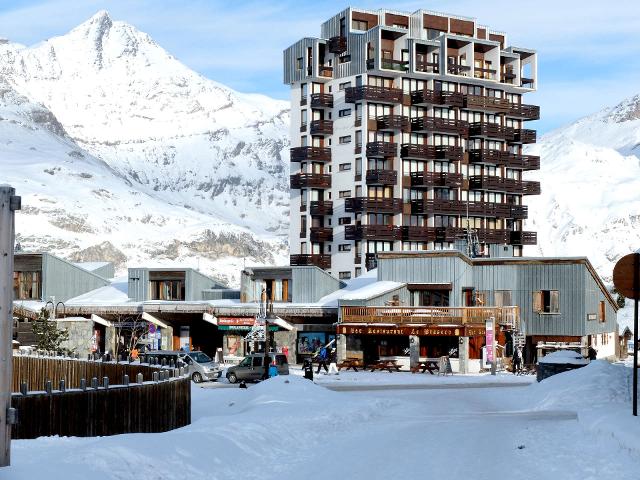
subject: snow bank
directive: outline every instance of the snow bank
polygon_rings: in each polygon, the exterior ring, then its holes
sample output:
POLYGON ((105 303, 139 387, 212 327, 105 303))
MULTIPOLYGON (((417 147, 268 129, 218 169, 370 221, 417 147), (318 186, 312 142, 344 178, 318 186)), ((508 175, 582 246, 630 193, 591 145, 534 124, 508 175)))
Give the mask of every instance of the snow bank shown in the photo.
POLYGON ((574 351, 570 350, 558 350, 560 351, 553 352, 540 359, 538 363, 555 364, 562 364, 583 365, 587 365, 589 362, 578 353, 574 351))

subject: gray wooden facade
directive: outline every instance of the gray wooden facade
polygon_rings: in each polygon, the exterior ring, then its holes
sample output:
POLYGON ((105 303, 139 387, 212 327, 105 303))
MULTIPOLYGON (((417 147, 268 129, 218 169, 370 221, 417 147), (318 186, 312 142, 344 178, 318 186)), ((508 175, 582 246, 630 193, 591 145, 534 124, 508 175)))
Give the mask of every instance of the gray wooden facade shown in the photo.
POLYGON ((41 271, 41 300, 45 302, 55 297, 55 302, 65 302, 70 299, 110 284, 109 280, 77 266, 72 263, 48 253, 15 253, 14 271, 41 271))
MULTIPOLYGON (((495 291, 510 291, 513 305, 520 307, 520 314, 525 335, 558 336, 582 336, 616 331, 616 304, 586 257, 566 258, 521 258, 471 259, 456 251, 441 252, 391 252, 378 254, 378 280, 402 282, 409 284, 451 283, 450 306, 464 306, 462 292, 466 287, 485 294, 486 306, 495 306, 495 291), (542 290, 557 290, 559 294, 559 313, 539 313, 533 310, 533 293, 542 290), (604 302, 604 320, 600 316, 600 302, 604 302)), ((383 306, 388 299, 386 294, 365 300, 362 305, 371 306, 383 306)), ((345 305, 360 305, 351 300, 340 302, 345 305)))
POLYGON ((195 270, 188 268, 128 268, 128 295, 130 299, 137 302, 150 300, 150 290, 149 286, 150 278, 149 272, 184 272, 185 284, 185 296, 184 301, 199 301, 203 300, 203 291, 210 290, 223 289, 226 287, 217 281, 195 270))

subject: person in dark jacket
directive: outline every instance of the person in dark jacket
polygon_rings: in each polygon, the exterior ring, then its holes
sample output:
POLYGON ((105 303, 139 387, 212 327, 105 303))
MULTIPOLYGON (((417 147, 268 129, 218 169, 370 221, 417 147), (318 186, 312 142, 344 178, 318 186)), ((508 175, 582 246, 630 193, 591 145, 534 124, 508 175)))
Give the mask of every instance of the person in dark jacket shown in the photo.
POLYGON ((598 359, 597 358, 597 350, 595 349, 591 346, 589 346, 588 351, 588 358, 590 361, 598 359))
POLYGON ((320 370, 323 366, 325 373, 328 373, 328 369, 327 365, 328 355, 327 349, 326 347, 322 347, 319 352, 317 356, 318 360, 318 365, 316 374, 320 374, 320 370))
POLYGON ((521 373, 522 357, 521 352, 519 347, 515 347, 513 353, 512 359, 513 373, 514 375, 519 374, 521 373))

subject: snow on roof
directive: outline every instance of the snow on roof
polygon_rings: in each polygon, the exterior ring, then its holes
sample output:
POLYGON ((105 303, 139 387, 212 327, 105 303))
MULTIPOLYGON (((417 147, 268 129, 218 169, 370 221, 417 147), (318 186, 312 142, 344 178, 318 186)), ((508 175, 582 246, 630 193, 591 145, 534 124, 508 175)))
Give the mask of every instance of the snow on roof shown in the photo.
POLYGON ((574 351, 570 350, 558 350, 560 351, 553 352, 540 359, 538 363, 551 364, 566 364, 581 365, 585 365, 589 363, 582 355, 574 351))
POLYGON ((92 272, 110 264, 110 262, 74 262, 73 264, 85 270, 92 272))
POLYGON ((116 305, 125 303, 129 303, 128 290, 128 281, 127 277, 120 277, 113 280, 110 285, 96 289, 76 297, 68 300, 65 304, 69 306, 91 305, 95 306, 116 305))

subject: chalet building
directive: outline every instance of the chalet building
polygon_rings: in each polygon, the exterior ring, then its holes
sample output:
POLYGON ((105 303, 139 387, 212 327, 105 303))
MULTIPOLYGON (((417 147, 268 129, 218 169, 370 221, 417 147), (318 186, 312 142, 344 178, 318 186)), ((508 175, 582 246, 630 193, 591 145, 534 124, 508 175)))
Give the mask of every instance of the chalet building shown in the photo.
POLYGON ((533 363, 537 355, 544 355, 546 346, 569 344, 586 349, 590 344, 598 349, 600 357, 614 357, 617 340, 616 304, 587 258, 470 258, 458 251, 434 252, 387 252, 378 254, 377 283, 384 287, 367 296, 350 295, 340 300, 339 344, 342 356, 362 358, 366 363, 378 357, 396 357, 407 364, 418 361, 420 357, 432 358, 447 355, 453 357, 454 370, 476 371, 480 368, 481 348, 485 342, 485 321, 495 319, 498 343, 506 348, 505 355, 510 356, 514 334, 525 336, 526 362, 533 363))
POLYGON ((539 107, 525 103, 525 94, 537 90, 537 52, 508 45, 506 34, 478 24, 475 19, 420 10, 412 13, 389 10, 366 10, 347 8, 322 24, 319 38, 303 38, 284 51, 284 83, 291 85, 291 214, 290 231, 291 265, 316 265, 342 280, 356 277, 376 266, 376 252, 451 249, 459 237, 473 238, 474 256, 488 256, 492 246, 508 245, 511 256, 522 256, 523 245, 536 245, 536 232, 522 231, 528 212, 523 198, 540 193, 540 183, 524 179, 526 172, 539 170, 540 157, 523 153, 523 146, 536 142, 536 131, 526 128, 527 121, 539 119, 539 107))

